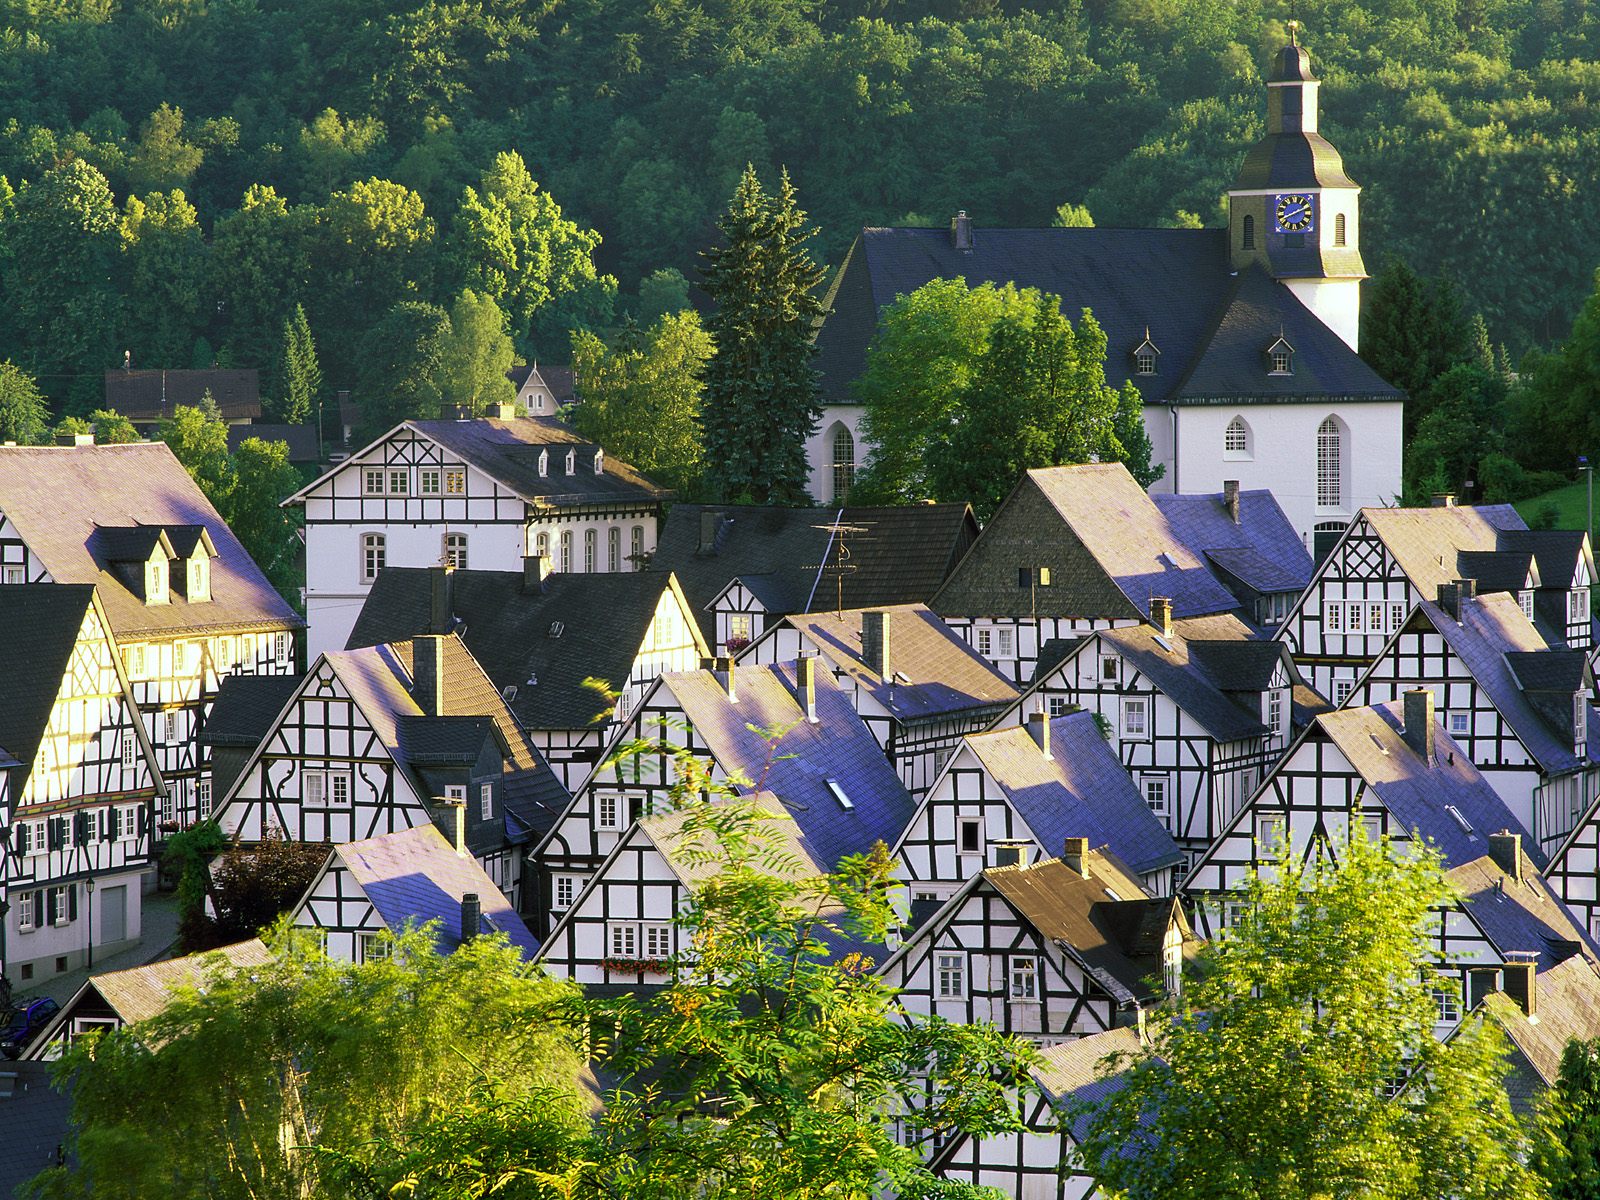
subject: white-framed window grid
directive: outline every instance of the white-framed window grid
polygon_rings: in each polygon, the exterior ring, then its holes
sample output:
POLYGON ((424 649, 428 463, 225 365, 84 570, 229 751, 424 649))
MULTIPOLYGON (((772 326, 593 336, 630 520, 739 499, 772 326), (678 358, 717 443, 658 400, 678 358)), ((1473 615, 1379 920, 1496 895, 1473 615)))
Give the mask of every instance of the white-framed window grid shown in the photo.
POLYGON ((1316 441, 1317 483, 1317 502, 1320 507, 1341 507, 1343 502, 1342 449, 1343 443, 1342 433, 1336 421, 1330 416, 1324 420, 1318 428, 1316 441))
POLYGON ((1129 740, 1146 740, 1150 737, 1148 700, 1143 697, 1125 697, 1122 702, 1121 713, 1122 737, 1129 740))
POLYGON ((467 569, 468 563, 468 539, 465 533, 446 533, 443 538, 444 546, 444 564, 456 569, 467 569))
POLYGON ((16 903, 18 915, 18 926, 20 931, 27 932, 37 927, 38 919, 38 914, 35 910, 35 893, 30 890, 25 890, 18 893, 16 903))
POLYGON ((443 495, 443 475, 442 468, 433 467, 419 469, 418 476, 418 492, 420 496, 431 497, 443 495))
POLYGON ((1155 816, 1165 817, 1169 814, 1170 790, 1170 779, 1166 773, 1143 774, 1140 778, 1140 785, 1146 805, 1155 816))
POLYGON ((595 798, 595 810, 594 814, 595 826, 597 830, 617 832, 623 830, 626 807, 623 795, 615 793, 598 793, 595 798))
POLYGON ((488 821, 492 819, 494 814, 493 797, 493 784, 486 782, 479 785, 479 808, 481 821, 488 821))
POLYGON ((613 526, 607 529, 607 571, 611 573, 618 573, 621 569, 621 527, 613 526))
POLYGON ((552 901, 552 910, 560 912, 571 907, 587 882, 586 877, 576 874, 560 873, 553 876, 552 901))
POLYGON ((938 953, 936 957, 936 984, 937 996, 942 999, 953 999, 964 998, 966 994, 966 955, 957 953, 938 953))
POLYGON ((608 924, 608 940, 610 957, 634 959, 638 956, 639 930, 636 924, 619 922, 608 924))
POLYGON ((631 540, 632 570, 637 571, 641 569, 644 552, 644 526, 634 525, 631 532, 631 540))
POLYGON ((595 573, 597 565, 598 531, 592 527, 584 531, 584 573, 595 573))
POLYGON ((445 494, 452 496, 464 495, 466 491, 466 476, 464 468, 455 467, 453 468, 445 468, 443 480, 445 494))
POLYGON ((362 536, 362 557, 361 561, 363 581, 369 583, 375 580, 385 565, 386 549, 385 535, 377 533, 369 533, 362 536))
POLYGON ((657 960, 672 957, 672 928, 669 922, 648 922, 641 925, 641 938, 645 958, 657 960))
POLYGON ((1028 956, 1011 957, 1009 964, 1009 992, 1011 1000, 1029 1002, 1039 999, 1038 980, 1038 961, 1036 957, 1028 956))

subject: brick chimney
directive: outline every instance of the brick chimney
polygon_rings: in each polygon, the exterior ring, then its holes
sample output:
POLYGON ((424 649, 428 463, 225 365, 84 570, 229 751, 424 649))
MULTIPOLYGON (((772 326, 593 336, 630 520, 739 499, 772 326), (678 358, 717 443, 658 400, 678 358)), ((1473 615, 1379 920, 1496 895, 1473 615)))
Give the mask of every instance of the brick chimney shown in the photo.
POLYGON ((864 660, 867 667, 886 682, 892 682, 892 663, 890 651, 890 614, 882 611, 868 611, 863 614, 862 643, 864 660))
POLYGON ((1166 597, 1152 597, 1150 601, 1151 624, 1160 636, 1170 639, 1173 635, 1172 600, 1166 597))
POLYGON ((717 659, 717 669, 725 671, 726 687, 727 696, 730 702, 737 702, 738 698, 737 693, 735 659, 730 656, 717 659))
POLYGON ((430 568, 430 607, 428 633, 436 635, 448 634, 453 626, 453 566, 445 564, 430 568))
POLYGON ((1225 480, 1223 484, 1223 502, 1226 510, 1233 524, 1238 525, 1240 521, 1240 482, 1236 480, 1225 480))
POLYGON ((450 829, 452 844, 458 856, 464 857, 466 853, 466 803, 462 797, 447 798, 443 803, 450 815, 450 829))
POLYGON ((1468 973, 1468 985, 1467 1006, 1469 1010, 1477 1007, 1487 995, 1500 990, 1500 969, 1493 967, 1471 967, 1468 973))
POLYGON ((1502 969, 1502 989, 1505 995, 1517 1003, 1527 1017, 1537 1017, 1537 958, 1519 957, 1506 963, 1502 969))
POLYGON ((957 251, 970 252, 973 248, 973 234, 971 220, 965 210, 960 210, 951 220, 950 230, 952 245, 957 251))
POLYGON ((443 674, 443 637, 435 635, 425 635, 413 639, 413 683, 412 688, 413 698, 425 716, 444 716, 446 707, 443 674))
POLYGON ((1091 878, 1091 873, 1088 857, 1089 849, 1088 838, 1076 837, 1065 838, 1062 860, 1068 868, 1084 879, 1091 878))
POLYGON ((462 924, 461 937, 462 944, 468 942, 477 937, 481 924, 481 906, 478 893, 465 893, 461 901, 461 920, 462 924))
POLYGON ((1430 689, 1421 688, 1406 690, 1403 695, 1403 739, 1426 764, 1431 765, 1434 759, 1435 723, 1434 718, 1434 695, 1430 689))
POLYGON ((818 724, 816 700, 816 657, 812 655, 801 655, 797 661, 797 688, 807 723, 818 724))
POLYGON ((1051 757, 1050 744, 1050 727, 1048 714, 1043 711, 1036 711, 1029 714, 1027 718, 1027 728, 1030 735, 1041 750, 1043 755, 1047 759, 1051 757))
POLYGON ((999 867, 1013 866, 1025 868, 1028 864, 1028 842, 1020 840, 1009 840, 996 843, 995 856, 995 864, 999 867))
POLYGON ((523 592, 529 594, 538 594, 547 591, 547 580, 553 572, 553 557, 547 555, 528 555, 523 558, 523 592))
POLYGON ((1503 829, 1489 837, 1489 855, 1498 866, 1517 883, 1523 882, 1523 872, 1520 834, 1503 829))
POLYGON ((1456 497, 1454 493, 1434 493, 1431 497, 1431 506, 1435 507, 1452 508, 1456 506, 1456 497))

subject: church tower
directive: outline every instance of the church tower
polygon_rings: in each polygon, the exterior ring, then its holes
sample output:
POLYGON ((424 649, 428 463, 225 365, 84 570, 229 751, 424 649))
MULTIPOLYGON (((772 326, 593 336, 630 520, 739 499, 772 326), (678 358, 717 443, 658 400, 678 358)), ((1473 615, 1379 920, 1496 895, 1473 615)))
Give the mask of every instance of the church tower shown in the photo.
POLYGON ((1236 271, 1256 263, 1291 289, 1300 300, 1353 349, 1357 349, 1361 280, 1367 277, 1359 250, 1358 186, 1346 175, 1339 152, 1318 132, 1317 81, 1311 73, 1309 54, 1297 41, 1297 23, 1290 22, 1291 42, 1275 56, 1268 86, 1267 134, 1248 154, 1229 196, 1231 264, 1236 271))

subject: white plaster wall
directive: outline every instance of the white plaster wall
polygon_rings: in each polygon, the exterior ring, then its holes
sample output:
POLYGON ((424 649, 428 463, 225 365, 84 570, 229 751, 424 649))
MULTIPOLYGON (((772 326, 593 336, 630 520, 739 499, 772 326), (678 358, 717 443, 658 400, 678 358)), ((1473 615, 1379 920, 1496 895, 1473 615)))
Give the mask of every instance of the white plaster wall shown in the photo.
POLYGON ((855 441, 855 458, 857 474, 863 469, 869 452, 859 431, 865 407, 858 405, 826 405, 817 428, 806 441, 805 449, 809 472, 809 492, 818 503, 828 503, 841 499, 833 494, 833 462, 832 439, 835 426, 841 422, 848 427, 855 441))
MULTIPOLYGON (((11 908, 6 917, 6 976, 19 991, 36 988, 56 975, 55 958, 66 957, 68 971, 85 965, 90 936, 97 950, 106 945, 102 917, 103 894, 106 889, 123 885, 126 889, 126 937, 107 953, 138 941, 142 935, 142 874, 140 870, 95 874, 96 889, 91 900, 81 879, 71 882, 78 891, 78 918, 60 926, 43 924, 29 931, 21 931, 15 893, 9 896, 11 908), (23 981, 20 968, 25 964, 33 966, 32 977, 23 981)), ((49 889, 50 883, 16 885, 12 892, 49 889)))
MULTIPOLYGON (((1353 350, 1358 349, 1360 302, 1360 279, 1285 279, 1284 283, 1310 311, 1315 314, 1353 350)), ((1332 220, 1331 215, 1324 218, 1331 228, 1332 220)))
POLYGON ((1361 507, 1380 507, 1393 503, 1401 490, 1402 406, 1400 402, 1186 406, 1179 409, 1177 478, 1169 481, 1182 493, 1220 493, 1224 480, 1237 479, 1243 489, 1269 489, 1309 548, 1313 527, 1320 521, 1349 521, 1361 507), (1338 416, 1347 427, 1345 505, 1325 509, 1316 504, 1317 429, 1329 414, 1338 416), (1224 459, 1223 434, 1234 416, 1242 416, 1252 431, 1252 452, 1248 458, 1224 459))

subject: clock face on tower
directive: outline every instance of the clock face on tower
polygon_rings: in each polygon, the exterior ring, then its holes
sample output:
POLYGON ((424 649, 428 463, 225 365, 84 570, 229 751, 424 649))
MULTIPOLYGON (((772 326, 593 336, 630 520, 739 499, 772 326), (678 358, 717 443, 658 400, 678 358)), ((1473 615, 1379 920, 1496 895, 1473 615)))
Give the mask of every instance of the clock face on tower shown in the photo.
POLYGON ((1313 230, 1314 201, 1312 196, 1300 192, 1276 196, 1274 202, 1274 215, 1276 231, 1282 233, 1303 233, 1313 230))

